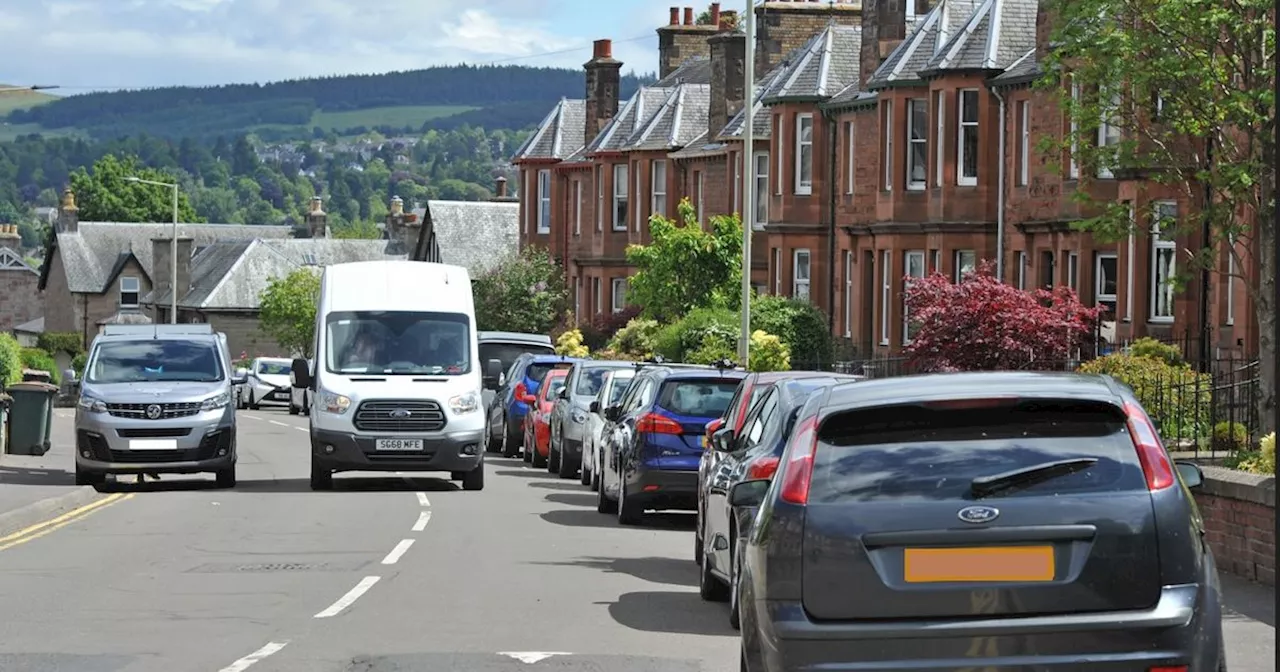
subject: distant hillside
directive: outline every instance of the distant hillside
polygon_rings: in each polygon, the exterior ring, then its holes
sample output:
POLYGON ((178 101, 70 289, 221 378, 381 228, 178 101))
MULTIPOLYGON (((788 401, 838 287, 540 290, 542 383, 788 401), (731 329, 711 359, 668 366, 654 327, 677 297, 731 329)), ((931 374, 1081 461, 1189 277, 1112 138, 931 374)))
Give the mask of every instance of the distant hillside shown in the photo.
MULTIPOLYGON (((6 108, 4 94, 0 94, 0 117, 22 132, 81 133, 100 139, 145 133, 169 138, 204 138, 250 132, 280 139, 369 129, 392 130, 452 129, 465 124, 518 130, 538 122, 558 99, 582 97, 585 84, 583 71, 574 69, 459 65, 373 75, 351 75, 286 81, 266 84, 241 84, 210 87, 174 87, 77 95, 6 108)), ((624 76, 621 93, 625 98, 653 77, 624 76)))
POLYGON ((0 117, 16 110, 20 110, 44 104, 57 99, 59 97, 39 91, 24 90, 18 91, 4 90, 12 88, 11 85, 0 83, 0 117))

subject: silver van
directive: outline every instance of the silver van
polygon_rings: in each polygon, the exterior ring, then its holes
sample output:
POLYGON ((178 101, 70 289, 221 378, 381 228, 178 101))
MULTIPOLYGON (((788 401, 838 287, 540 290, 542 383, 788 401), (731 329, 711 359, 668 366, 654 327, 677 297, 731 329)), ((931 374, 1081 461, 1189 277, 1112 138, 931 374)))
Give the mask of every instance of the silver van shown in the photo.
POLYGON ((81 381, 76 414, 76 482, 81 485, 103 485, 107 474, 214 473, 219 487, 230 488, 236 485, 236 420, 233 387, 245 383, 233 374, 225 337, 206 324, 181 325, 110 325, 94 339, 81 381))

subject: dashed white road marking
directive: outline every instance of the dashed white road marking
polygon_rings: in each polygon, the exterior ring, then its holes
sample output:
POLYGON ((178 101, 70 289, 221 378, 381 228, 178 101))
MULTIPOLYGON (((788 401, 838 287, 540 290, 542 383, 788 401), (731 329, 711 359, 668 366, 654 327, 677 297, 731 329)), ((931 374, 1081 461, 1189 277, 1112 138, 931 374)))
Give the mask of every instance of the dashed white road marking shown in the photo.
POLYGON ((415 541, 414 539, 403 539, 394 547, 382 561, 382 565, 391 565, 396 563, 408 551, 415 541))
POLYGON ((269 656, 280 651, 286 646, 288 642, 270 642, 258 650, 234 662, 228 666, 223 668, 218 672, 242 672, 257 663, 269 656))
POLYGON ((243 417, 247 419, 258 421, 262 421, 264 419, 259 417, 252 415, 246 413, 239 417, 243 417))
POLYGON ((294 428, 300 431, 306 432, 310 431, 308 427, 301 427, 295 426, 294 428))
POLYGON ((499 655, 506 656, 527 664, 533 664, 554 656, 559 656, 572 655, 571 653, 561 652, 499 652, 499 655))
POLYGON ((419 504, 424 507, 430 507, 430 503, 428 498, 425 492, 416 492, 419 504))
POLYGON ((381 578, 377 576, 368 576, 363 579, 347 593, 327 608, 314 616, 314 618, 326 618, 335 616, 350 606, 377 583, 381 578))
POLYGON ((284 427, 294 427, 294 425, 279 421, 275 420, 268 421, 272 424, 284 427))
POLYGON ((417 520, 412 527, 412 532, 422 532, 430 521, 432 511, 426 510, 421 512, 417 520))

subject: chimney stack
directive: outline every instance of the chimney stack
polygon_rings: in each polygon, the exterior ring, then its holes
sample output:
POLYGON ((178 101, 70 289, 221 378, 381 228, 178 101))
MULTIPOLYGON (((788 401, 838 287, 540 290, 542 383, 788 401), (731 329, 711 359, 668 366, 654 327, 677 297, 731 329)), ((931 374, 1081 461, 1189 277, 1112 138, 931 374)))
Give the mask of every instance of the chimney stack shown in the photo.
POLYGON ((59 233, 78 233, 78 207, 76 206, 74 193, 68 185, 63 191, 61 203, 58 212, 58 218, 56 224, 56 231, 59 233))
POLYGON ((321 197, 317 196, 311 199, 309 210, 305 218, 306 230, 307 235, 311 238, 328 238, 331 236, 327 220, 327 214, 323 210, 321 197))
POLYGON ((501 175, 497 177, 495 184, 495 194, 497 199, 504 199, 508 197, 507 188, 507 178, 501 175))
POLYGON ((862 29, 861 51, 859 55, 859 73, 861 82, 866 82, 892 51, 905 38, 906 26, 906 2, 915 2, 915 0, 864 0, 861 19, 862 29))
MULTIPOLYGON (((168 321, 168 311, 172 300, 168 295, 171 285, 171 257, 172 237, 154 237, 152 241, 152 261, 153 295, 159 299, 155 302, 153 318, 157 323, 168 321), (160 314, 161 310, 165 311, 163 320, 160 314)), ((190 237, 179 236, 177 240, 177 271, 176 294, 180 304, 190 290, 190 266, 194 240, 190 237)))
POLYGON ((664 78, 692 58, 709 58, 709 46, 706 41, 720 29, 718 17, 722 15, 718 3, 714 3, 710 9, 714 22, 706 25, 699 25, 695 23, 692 6, 683 8, 683 23, 679 23, 680 8, 671 7, 671 23, 657 29, 659 40, 659 78, 664 78))
MULTIPOLYGON (((778 1, 767 2, 755 8, 757 30, 756 73, 765 73, 777 66, 785 55, 802 46, 829 25, 854 26, 860 25, 865 5, 886 0, 829 0, 821 2, 814 0, 793 0, 789 2, 778 1)), ((890 2, 899 3, 905 0, 888 0, 890 2)), ((862 39, 865 45, 867 39, 864 32, 862 39)))
POLYGON ((670 12, 669 25, 674 26, 678 26, 680 23, 680 7, 670 7, 670 12))
POLYGON ((622 63, 612 57, 612 42, 608 38, 594 41, 593 48, 593 58, 584 65, 586 77, 586 117, 585 138, 588 143, 592 141, 609 121, 618 113, 619 104, 621 71, 622 63))
POLYGON ((725 127, 730 119, 742 109, 746 98, 745 85, 746 35, 738 31, 724 31, 707 40, 710 50, 711 64, 710 97, 708 123, 709 139, 714 140, 725 127))
POLYGON ((693 9, 692 7, 683 7, 683 25, 687 26, 691 26, 695 25, 693 9))
POLYGON ((710 25, 717 27, 718 30, 721 22, 721 4, 718 2, 714 2, 710 4, 709 14, 710 12, 710 25))

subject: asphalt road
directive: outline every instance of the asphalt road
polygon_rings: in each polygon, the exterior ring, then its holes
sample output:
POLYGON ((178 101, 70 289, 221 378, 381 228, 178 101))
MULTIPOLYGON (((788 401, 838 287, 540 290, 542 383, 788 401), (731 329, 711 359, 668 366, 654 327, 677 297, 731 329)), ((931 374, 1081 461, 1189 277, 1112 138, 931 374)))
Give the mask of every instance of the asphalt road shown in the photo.
MULTIPOLYGON (((484 492, 463 492, 445 480, 339 474, 335 492, 313 494, 307 484, 306 419, 267 409, 241 414, 239 487, 233 491, 213 489, 211 479, 164 478, 160 483, 122 484, 89 508, 0 541, 0 672, 542 672, 731 672, 737 670, 737 636, 727 625, 724 606, 700 602, 691 555, 691 515, 654 516, 644 528, 624 528, 594 510, 594 496, 573 481, 563 481, 514 460, 491 459, 484 492)), ((1233 672, 1275 670, 1274 598, 1262 599, 1250 585, 1233 582, 1227 631, 1233 672)))

